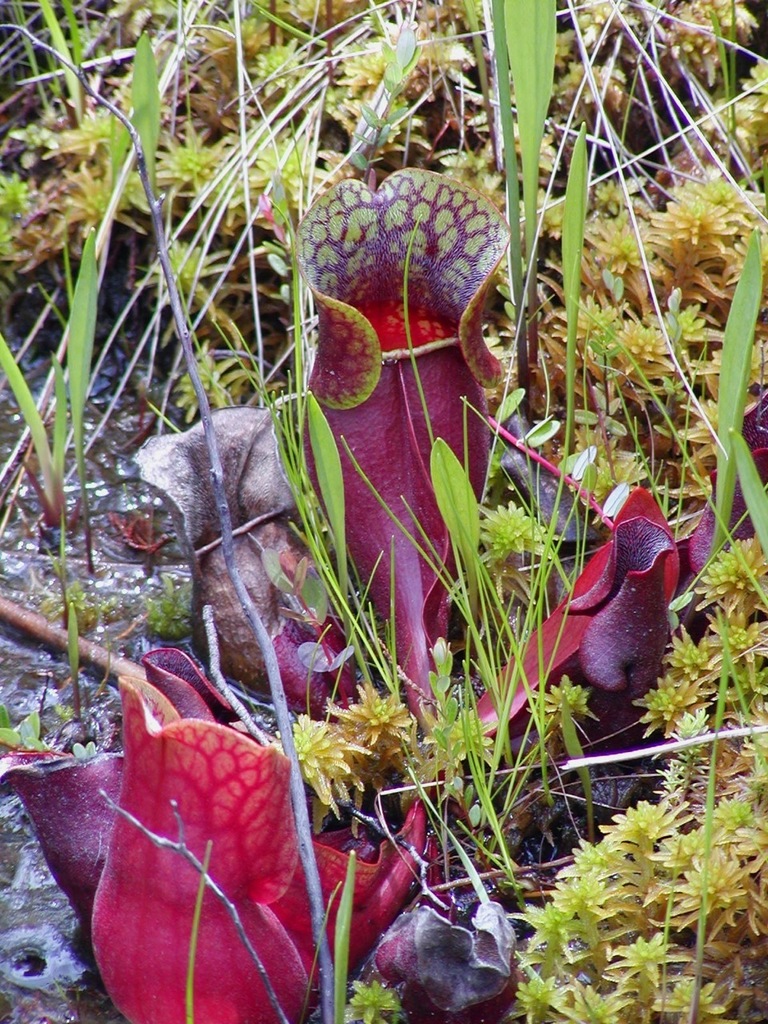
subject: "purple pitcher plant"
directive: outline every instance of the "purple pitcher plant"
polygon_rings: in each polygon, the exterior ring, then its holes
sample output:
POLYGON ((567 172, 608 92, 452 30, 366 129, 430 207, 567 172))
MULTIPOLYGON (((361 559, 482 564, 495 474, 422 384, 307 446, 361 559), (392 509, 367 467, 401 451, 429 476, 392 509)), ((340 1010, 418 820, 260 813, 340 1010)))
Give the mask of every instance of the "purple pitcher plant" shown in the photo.
POLYGON ((382 618, 393 616, 397 662, 411 683, 408 700, 416 714, 429 696, 430 649, 447 628, 448 595, 440 576, 454 572, 448 533, 437 506, 429 469, 433 440, 443 438, 465 466, 478 497, 483 487, 490 453, 484 388, 499 381, 501 368, 482 338, 483 303, 508 242, 508 227, 499 213, 480 193, 430 172, 408 169, 393 174, 375 191, 356 179, 342 181, 316 201, 298 227, 298 263, 313 293, 318 315, 318 347, 308 386, 324 411, 340 452, 347 510, 346 541, 362 583, 382 618))
MULTIPOLYGON (((633 702, 646 693, 657 681, 669 635, 668 607, 677 585, 680 559, 671 529, 651 493, 639 487, 631 493, 614 522, 612 538, 593 555, 577 579, 572 590, 530 638, 520 673, 512 663, 502 672, 502 690, 517 677, 517 687, 508 708, 511 735, 520 736, 529 725, 529 694, 541 685, 555 684, 566 674, 574 682, 592 687, 590 709, 597 721, 586 727, 594 739, 626 746, 629 731, 639 720, 640 712, 633 702)), ((498 712, 489 693, 478 702, 481 719, 491 726, 498 721, 498 712)))
MULTIPOLYGON (((195 1020, 220 1024, 275 1024, 279 1019, 277 1003, 290 1024, 300 1021, 313 1003, 315 947, 311 931, 309 906, 289 795, 289 762, 277 745, 262 746, 231 724, 233 713, 189 659, 179 651, 158 651, 144 659, 149 681, 122 680, 124 754, 79 759, 71 755, 16 753, 0 759, 0 776, 10 782, 27 806, 52 872, 76 909, 94 952, 108 994, 131 1024, 183 1024, 188 1018, 188 976, 195 1020), (240 934, 224 901, 208 887, 203 894, 195 943, 191 940, 202 874, 179 850, 181 845, 202 864, 240 920, 240 934), (246 937, 268 977, 269 989, 242 937, 246 937)), ((369 951, 400 910, 414 877, 412 859, 393 843, 373 848, 344 829, 313 837, 331 936, 351 850, 358 850, 349 951, 351 968, 369 951)), ((418 849, 423 848, 425 821, 424 809, 416 802, 409 811, 401 835, 418 849)))
MULTIPOLYGON (((289 763, 277 744, 261 745, 243 731, 230 707, 186 654, 163 649, 145 657, 146 679, 122 679, 124 752, 83 759, 57 753, 12 753, 0 758, 0 772, 26 804, 52 872, 76 910, 109 994, 131 1024, 184 1024, 191 1004, 197 1021, 227 1024, 298 1024, 313 1006, 316 983, 309 906, 288 789, 289 763), (220 894, 204 884, 201 863, 220 894)), ((343 180, 316 201, 298 227, 297 259, 317 305, 318 345, 308 385, 322 408, 339 451, 345 495, 346 541, 363 591, 393 629, 396 663, 410 682, 407 699, 417 716, 431 699, 432 647, 448 633, 449 595, 446 581, 457 571, 429 472, 435 439, 443 439, 464 467, 478 500, 485 484, 490 445, 485 389, 499 381, 502 367, 482 340, 483 305, 508 242, 509 227, 480 193, 428 171, 400 170, 374 189, 357 180, 343 180)), ((590 739, 622 745, 641 715, 634 703, 656 683, 669 637, 668 609, 683 565, 697 568, 712 542, 711 512, 681 550, 651 492, 637 487, 620 510, 607 543, 591 557, 567 596, 530 636, 522 662, 503 669, 497 695, 482 695, 477 709, 489 733, 503 715, 514 738, 527 731, 532 692, 568 677, 592 689, 590 739)), ((378 951, 377 968, 400 989, 414 1020, 474 1021, 508 1008, 517 984, 511 932, 499 908, 465 928, 423 908, 400 920, 378 951)), ((414 877, 413 858, 395 843, 373 846, 344 828, 312 837, 332 936, 351 850, 358 852, 350 938, 350 969, 360 963, 399 914, 414 877)), ((218 417, 233 488, 228 497, 239 525, 273 530, 255 538, 286 565, 304 563, 286 519, 293 505, 265 415, 218 417)), ((306 623, 287 617, 260 553, 249 586, 259 589, 293 705, 323 715, 329 695, 353 699, 353 667, 326 679, 299 655, 320 642, 306 623)), ((199 508, 200 437, 150 445, 143 457, 144 475, 170 497, 183 517, 201 593, 210 580, 218 524, 199 508)), ((768 397, 744 419, 744 433, 762 477, 768 479, 768 397)), ((417 800, 408 810, 400 835, 419 854, 425 846, 425 810, 417 800)), ((330 666, 347 651, 337 623, 320 623, 330 666)), ((227 640, 232 615, 218 610, 219 634, 227 640)), ((746 510, 737 490, 734 525, 746 510)))

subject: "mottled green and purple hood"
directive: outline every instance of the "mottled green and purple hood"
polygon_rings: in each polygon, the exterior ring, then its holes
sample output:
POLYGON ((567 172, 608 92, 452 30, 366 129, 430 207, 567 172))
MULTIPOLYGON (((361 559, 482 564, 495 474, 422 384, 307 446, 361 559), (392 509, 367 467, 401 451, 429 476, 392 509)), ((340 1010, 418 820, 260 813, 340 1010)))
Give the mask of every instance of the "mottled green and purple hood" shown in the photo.
POLYGON ((458 344, 464 360, 477 382, 488 387, 500 379, 501 367, 482 339, 482 309, 491 278, 508 244, 509 228, 500 214, 481 194, 432 172, 407 169, 391 175, 376 192, 358 180, 344 180, 315 202, 298 230, 298 258, 303 273, 315 297, 319 321, 319 341, 310 387, 323 406, 349 409, 371 396, 381 376, 382 360, 406 356, 408 347, 404 318, 406 291, 412 347, 433 350, 442 344, 458 344))

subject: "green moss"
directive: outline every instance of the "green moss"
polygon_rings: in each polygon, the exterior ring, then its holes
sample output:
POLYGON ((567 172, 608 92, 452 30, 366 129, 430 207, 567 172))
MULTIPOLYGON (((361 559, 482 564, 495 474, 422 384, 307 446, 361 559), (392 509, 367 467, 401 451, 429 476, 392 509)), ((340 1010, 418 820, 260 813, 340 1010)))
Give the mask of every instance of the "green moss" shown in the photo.
POLYGON ((391 989, 383 987, 380 982, 374 980, 367 984, 360 981, 354 982, 352 995, 349 1001, 345 1020, 352 1021, 360 1021, 364 1024, 393 1024, 402 1019, 400 1002, 396 993, 391 989))
MULTIPOLYGON (((66 589, 67 609, 74 610, 77 620, 78 634, 86 634, 95 630, 97 626, 106 624, 113 620, 118 612, 118 598, 102 595, 95 585, 75 580, 68 583, 66 589)), ((60 588, 56 587, 42 598, 40 604, 40 612, 52 622, 64 620, 64 601, 60 588)))
POLYGON ((162 592, 157 596, 147 596, 146 602, 147 628, 151 634, 169 641, 177 641, 188 637, 191 632, 191 583, 187 582, 179 583, 178 579, 164 572, 161 576, 162 592))

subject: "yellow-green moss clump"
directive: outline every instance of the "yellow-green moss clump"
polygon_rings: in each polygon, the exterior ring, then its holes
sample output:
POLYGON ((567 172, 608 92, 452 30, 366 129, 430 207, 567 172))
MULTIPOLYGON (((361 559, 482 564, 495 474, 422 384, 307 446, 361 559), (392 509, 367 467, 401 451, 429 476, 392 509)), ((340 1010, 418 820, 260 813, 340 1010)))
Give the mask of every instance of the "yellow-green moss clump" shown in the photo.
MULTIPOLYGON (((632 1020, 634 1024, 685 1024, 695 997, 698 1001, 697 1024, 759 1020, 751 1011, 768 990, 768 971, 763 963, 763 984, 750 991, 740 988, 733 966, 763 941, 768 929, 768 738, 719 742, 711 764, 709 744, 676 758, 669 764, 659 804, 643 803, 619 816, 597 845, 583 843, 542 906, 531 906, 520 916, 534 930, 521 960, 536 973, 519 991, 519 1016, 529 1022, 600 1021, 632 1020), (707 804, 708 781, 713 770, 717 781, 714 802, 707 804), (702 928, 703 958, 697 965, 697 932, 702 928)), ((768 715, 764 710, 752 723, 766 726, 768 715)))

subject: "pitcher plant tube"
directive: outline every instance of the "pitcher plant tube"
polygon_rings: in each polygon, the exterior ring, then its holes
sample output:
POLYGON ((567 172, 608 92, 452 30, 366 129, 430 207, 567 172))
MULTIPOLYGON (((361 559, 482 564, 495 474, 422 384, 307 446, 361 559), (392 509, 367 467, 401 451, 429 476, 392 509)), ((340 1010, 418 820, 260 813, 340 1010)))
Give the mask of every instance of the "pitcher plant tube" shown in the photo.
POLYGON ((484 388, 498 382, 502 367, 482 341, 482 305, 509 240, 509 227, 495 208, 478 192, 434 173, 409 169, 391 174, 376 192, 356 179, 341 182, 315 202, 298 228, 298 263, 313 293, 318 315, 318 345, 309 387, 324 411, 340 452, 346 502, 346 539, 350 555, 379 615, 393 621, 397 662, 410 682, 409 701, 416 714, 429 696, 430 649, 447 628, 448 594, 439 576, 453 572, 448 533, 437 506, 428 468, 434 439, 442 437, 465 466, 477 496, 483 489, 489 454, 484 388))
MULTIPOLYGON (((235 1024, 272 1024, 281 1020, 276 1005, 290 1024, 300 1021, 313 1001, 314 942, 288 787, 289 762, 277 745, 262 746, 224 721, 232 714, 193 664, 179 651, 153 652, 145 662, 149 681, 122 680, 124 754, 83 761, 69 755, 11 754, 0 760, 0 774, 15 788, 30 811, 47 860, 91 936, 97 964, 109 995, 131 1024, 182 1024, 187 1018, 190 945, 201 874, 183 851, 204 863, 209 850, 208 876, 220 892, 206 885, 195 946, 192 996, 196 1020, 235 1024), (255 964, 254 950, 269 980, 270 994, 255 964), (229 909, 234 907, 242 934, 238 930, 229 909)), ((373 848, 344 829, 313 837, 331 932, 351 850, 358 850, 348 962, 354 968, 398 914, 414 877, 411 856, 394 844, 373 848)), ((401 835, 419 850, 424 846, 425 814, 418 801, 409 810, 401 835)))
MULTIPOLYGON (((669 636, 668 606, 675 592, 679 571, 679 555, 671 530, 652 494, 641 487, 632 491, 616 518, 611 539, 595 553, 577 579, 572 590, 530 638, 521 670, 510 663, 501 676, 501 695, 517 680, 516 690, 505 700, 512 736, 519 736, 527 729, 530 692, 568 675, 573 682, 591 686, 590 710, 596 718, 586 726, 591 740, 600 744, 626 745, 642 713, 633 703, 656 683, 669 636)), ((485 694, 478 703, 482 721, 492 725, 498 721, 498 711, 490 694, 485 694)))

